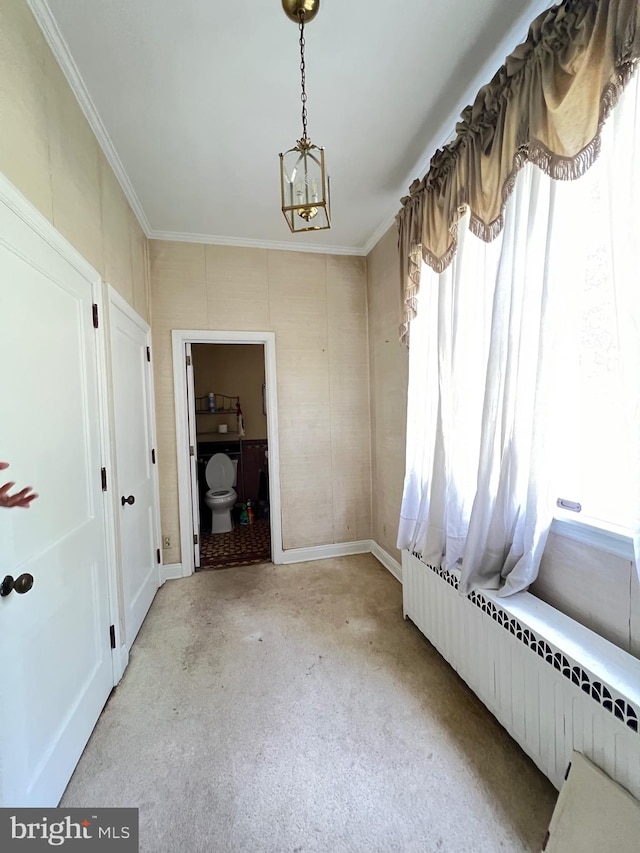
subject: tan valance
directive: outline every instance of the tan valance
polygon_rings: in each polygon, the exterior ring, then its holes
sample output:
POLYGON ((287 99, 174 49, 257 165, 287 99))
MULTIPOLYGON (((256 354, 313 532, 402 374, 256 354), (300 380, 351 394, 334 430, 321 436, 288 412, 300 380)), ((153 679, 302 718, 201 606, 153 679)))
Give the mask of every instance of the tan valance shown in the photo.
POLYGON ((502 231, 504 209, 518 172, 528 159, 556 180, 579 178, 598 157, 600 129, 640 58, 640 0, 569 0, 541 14, 531 26, 526 41, 511 54, 490 83, 480 90, 473 104, 463 111, 454 140, 434 154, 426 177, 413 183, 398 215, 402 308, 401 339, 407 340, 409 322, 415 315, 422 259, 438 273, 445 269, 455 255, 458 219, 470 208, 470 230, 488 243, 502 231))

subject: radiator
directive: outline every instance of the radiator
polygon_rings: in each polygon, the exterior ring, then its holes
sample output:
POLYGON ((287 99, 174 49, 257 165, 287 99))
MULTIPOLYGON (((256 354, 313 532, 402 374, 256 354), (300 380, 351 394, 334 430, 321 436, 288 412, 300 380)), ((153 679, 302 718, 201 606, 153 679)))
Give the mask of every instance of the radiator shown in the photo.
POLYGON ((402 552, 403 611, 451 665, 558 790, 562 785, 572 750, 579 751, 640 800, 640 661, 527 593, 501 599, 490 591, 463 596, 458 592, 459 574, 425 564, 417 556, 402 552))

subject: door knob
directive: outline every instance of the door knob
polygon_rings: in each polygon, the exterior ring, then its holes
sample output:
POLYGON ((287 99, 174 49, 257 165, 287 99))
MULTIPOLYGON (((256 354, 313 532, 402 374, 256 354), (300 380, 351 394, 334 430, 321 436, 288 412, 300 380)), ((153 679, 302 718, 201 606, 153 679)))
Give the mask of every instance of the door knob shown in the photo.
POLYGON ((133 495, 129 495, 128 497, 122 496, 121 499, 122 507, 126 504, 133 505, 135 502, 135 496, 133 495))
POLYGON ((34 579, 32 575, 28 573, 23 573, 14 581, 14 591, 19 594, 24 594, 31 590, 34 583, 34 579))
POLYGON ((0 584, 0 596, 4 597, 10 594, 14 589, 17 594, 25 594, 33 587, 34 579, 32 575, 28 573, 22 573, 15 581, 11 575, 7 575, 0 584))

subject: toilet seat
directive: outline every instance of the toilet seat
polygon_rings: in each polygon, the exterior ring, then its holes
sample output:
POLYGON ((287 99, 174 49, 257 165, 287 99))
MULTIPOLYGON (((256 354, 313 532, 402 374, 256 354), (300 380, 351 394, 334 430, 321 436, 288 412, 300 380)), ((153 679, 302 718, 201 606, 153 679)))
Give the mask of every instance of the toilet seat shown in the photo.
POLYGON ((210 490, 206 492, 206 501, 208 506, 212 507, 226 504, 231 497, 234 503, 237 493, 232 488, 227 490, 218 490, 214 491, 210 490))
POLYGON ((205 477, 211 497, 215 492, 224 493, 231 493, 236 477, 236 466, 225 453, 216 453, 208 461, 205 472, 205 477))
POLYGON ((211 534, 227 533, 233 529, 233 522, 231 518, 231 510, 237 500, 237 494, 233 487, 236 482, 237 462, 231 460, 225 453, 217 453, 210 458, 207 464, 205 472, 206 482, 209 488, 205 497, 205 503, 211 511, 211 534))

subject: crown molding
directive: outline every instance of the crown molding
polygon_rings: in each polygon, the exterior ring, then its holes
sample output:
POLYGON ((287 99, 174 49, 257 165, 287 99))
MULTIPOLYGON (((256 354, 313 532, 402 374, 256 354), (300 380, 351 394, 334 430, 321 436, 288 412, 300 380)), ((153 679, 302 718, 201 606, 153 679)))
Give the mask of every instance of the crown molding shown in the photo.
POLYGON ((148 239, 212 244, 278 250, 354 256, 366 256, 364 247, 332 246, 304 243, 295 244, 282 241, 273 241, 203 234, 158 231, 152 229, 138 197, 96 108, 52 12, 46 0, 26 0, 70 87, 80 106, 142 229, 148 239))
MULTIPOLYGON (((340 255, 367 256, 394 222, 400 207, 399 200, 362 247, 328 246, 314 244, 227 237, 226 236, 158 231, 152 229, 131 182, 93 102, 67 45, 46 0, 26 0, 66 78, 140 225, 148 239, 211 244, 340 255)), ((422 177, 428 170, 433 152, 452 138, 452 131, 464 106, 474 98, 478 90, 502 63, 504 55, 524 38, 531 20, 551 4, 552 0, 533 0, 486 60, 467 89, 464 96, 429 140, 420 159, 403 184, 406 189, 416 176, 422 177)))
POLYGON ((202 234, 162 231, 152 229, 146 214, 90 95, 52 12, 46 0, 27 0, 29 7, 84 114, 142 229, 148 239, 279 250, 352 256, 366 256, 385 231, 392 220, 377 230, 364 247, 337 246, 302 243, 296 244, 285 242, 202 234))
POLYGON ((373 249, 391 226, 395 223, 396 217, 400 208, 398 203, 393 213, 383 220, 365 244, 361 252, 366 257, 373 249))
POLYGON ((69 49, 46 0, 26 0, 47 42, 83 112, 137 219, 146 236, 150 237, 151 229, 149 222, 121 161, 86 87, 69 49))
POLYGON ((148 235, 149 239, 157 240, 232 246, 252 248, 325 254, 333 255, 366 256, 364 247, 350 247, 302 243, 298 244, 287 242, 213 235, 151 230, 148 235))

